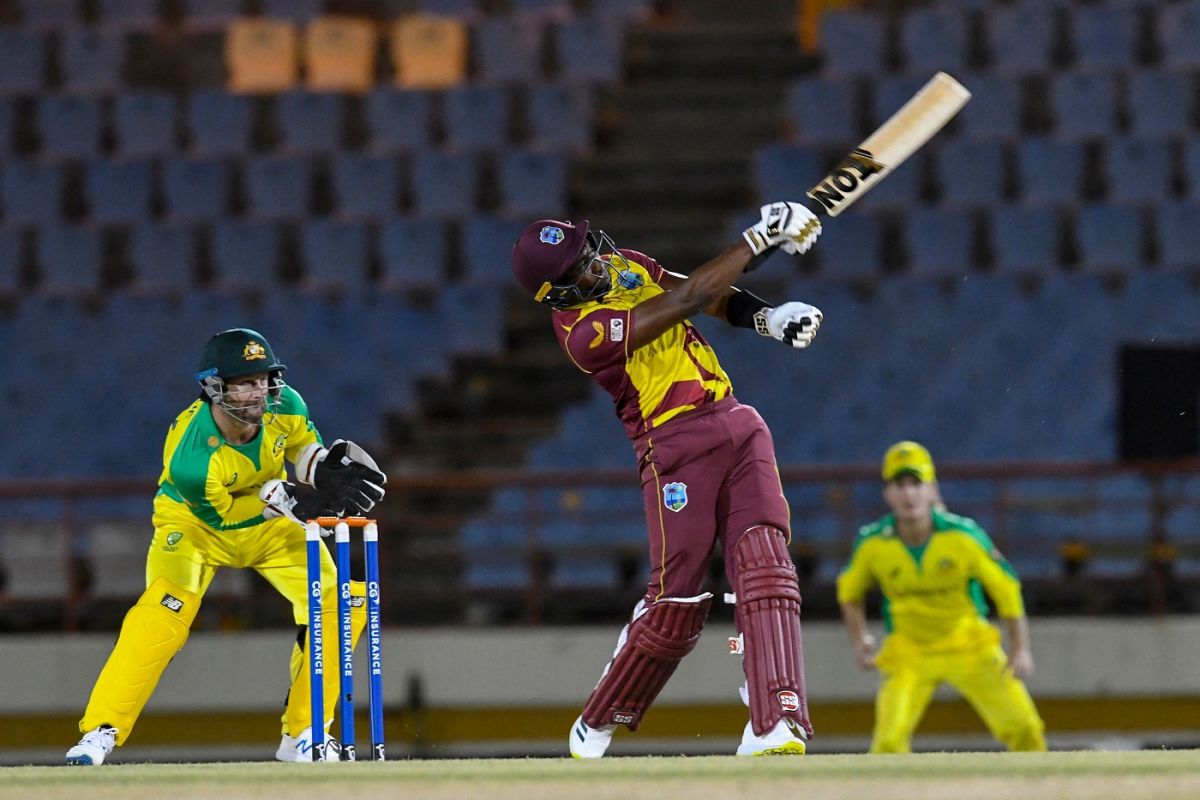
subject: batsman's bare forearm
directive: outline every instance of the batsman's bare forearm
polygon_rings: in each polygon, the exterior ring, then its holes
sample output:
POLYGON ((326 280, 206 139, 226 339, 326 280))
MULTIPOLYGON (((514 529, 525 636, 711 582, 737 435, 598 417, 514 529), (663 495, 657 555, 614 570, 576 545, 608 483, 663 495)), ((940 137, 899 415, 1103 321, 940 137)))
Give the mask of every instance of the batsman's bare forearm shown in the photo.
POLYGON ((865 612, 865 605, 861 603, 844 603, 840 605, 842 618, 849 637, 852 643, 857 643, 868 633, 865 612))
POLYGON ((634 325, 633 348, 639 348, 653 341, 675 325, 703 311, 715 314, 721 311, 729 294, 734 291, 730 286, 743 272, 753 256, 748 245, 740 241, 728 247, 715 257, 699 267, 685 279, 680 276, 664 283, 665 292, 637 306, 634 310, 634 325))

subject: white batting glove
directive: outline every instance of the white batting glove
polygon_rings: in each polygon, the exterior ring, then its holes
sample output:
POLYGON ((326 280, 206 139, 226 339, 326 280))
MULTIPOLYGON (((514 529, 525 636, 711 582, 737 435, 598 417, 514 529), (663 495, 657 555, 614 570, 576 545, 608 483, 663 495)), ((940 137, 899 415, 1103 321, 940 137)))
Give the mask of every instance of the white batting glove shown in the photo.
POLYGON ((816 336, 823 319, 823 313, 814 306, 801 302, 789 302, 777 307, 759 310, 754 316, 755 328, 760 335, 769 336, 794 348, 801 349, 808 347, 816 336))
POLYGON ((755 255, 760 255, 772 246, 780 245, 787 252, 794 255, 807 252, 821 233, 821 223, 811 211, 800 203, 788 202, 775 202, 761 207, 761 220, 743 231, 743 237, 755 255))

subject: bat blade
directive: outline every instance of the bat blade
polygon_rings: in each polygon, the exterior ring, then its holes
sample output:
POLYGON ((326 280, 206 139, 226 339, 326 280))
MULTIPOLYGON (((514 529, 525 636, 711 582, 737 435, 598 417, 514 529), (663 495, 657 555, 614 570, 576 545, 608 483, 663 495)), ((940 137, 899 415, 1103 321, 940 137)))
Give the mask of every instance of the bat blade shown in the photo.
POLYGON ((855 202, 888 174, 903 163, 912 153, 931 139, 970 99, 971 93, 950 75, 939 71, 919 91, 807 193, 814 210, 835 217, 855 202))

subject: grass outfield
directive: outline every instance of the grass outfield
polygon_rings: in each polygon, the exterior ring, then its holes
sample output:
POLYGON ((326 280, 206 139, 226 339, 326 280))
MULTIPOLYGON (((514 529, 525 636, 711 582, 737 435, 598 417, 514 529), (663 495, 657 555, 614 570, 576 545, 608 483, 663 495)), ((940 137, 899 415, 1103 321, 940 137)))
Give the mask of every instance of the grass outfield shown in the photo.
POLYGON ((583 762, 566 759, 400 760, 386 763, 333 763, 313 765, 254 763, 112 765, 99 768, 19 767, 0 769, 0 798, 36 798, 40 800, 157 797, 173 800, 287 797, 476 798, 499 800, 668 798, 687 791, 701 797, 762 799, 786 795, 820 800, 894 798, 929 800, 973 798, 1037 800, 1104 797, 1119 800, 1200 799, 1200 750, 1182 751, 921 754, 904 756, 814 755, 801 758, 635 757, 583 762))

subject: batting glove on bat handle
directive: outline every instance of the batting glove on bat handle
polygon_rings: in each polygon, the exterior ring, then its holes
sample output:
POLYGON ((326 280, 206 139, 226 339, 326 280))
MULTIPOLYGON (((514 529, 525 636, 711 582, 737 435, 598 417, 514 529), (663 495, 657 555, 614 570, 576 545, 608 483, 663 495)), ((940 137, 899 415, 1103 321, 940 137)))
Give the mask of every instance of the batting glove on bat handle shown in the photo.
MULTIPOLYGON (((760 207, 761 219, 743 232, 743 237, 757 258, 778 245, 792 255, 806 253, 821 233, 821 223, 813 212, 802 204, 793 202, 775 202, 760 207)), ((745 271, 755 269, 762 260, 755 258, 745 271)))
POLYGON ((754 318, 756 331, 799 350, 809 346, 815 337, 823 320, 823 313, 814 306, 801 302, 789 302, 774 308, 765 308, 755 313, 754 318))

